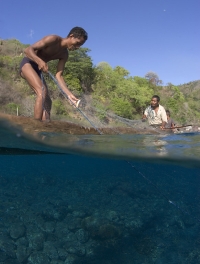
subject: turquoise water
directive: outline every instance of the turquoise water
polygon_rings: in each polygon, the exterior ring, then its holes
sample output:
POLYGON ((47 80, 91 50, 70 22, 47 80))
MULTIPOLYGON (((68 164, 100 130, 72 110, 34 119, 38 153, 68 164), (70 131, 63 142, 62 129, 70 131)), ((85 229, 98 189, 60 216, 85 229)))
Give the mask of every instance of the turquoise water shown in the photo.
POLYGON ((128 264, 153 263, 157 264, 170 263, 200 263, 200 194, 199 190, 200 178, 200 137, 200 133, 151 135, 79 136, 48 133, 44 133, 34 136, 25 135, 19 130, 1 121, 0 128, 0 263, 13 263, 38 264, 42 263, 101 264, 121 263, 128 264))

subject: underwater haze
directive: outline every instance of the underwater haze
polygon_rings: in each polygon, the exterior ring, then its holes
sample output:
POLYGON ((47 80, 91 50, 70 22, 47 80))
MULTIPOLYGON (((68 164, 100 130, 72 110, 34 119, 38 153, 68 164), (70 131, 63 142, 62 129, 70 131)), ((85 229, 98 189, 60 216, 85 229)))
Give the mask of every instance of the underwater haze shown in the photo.
POLYGON ((49 133, 41 133, 35 136, 28 135, 0 120, 0 264, 153 264, 200 264, 200 194, 199 190, 200 178, 200 133, 150 135, 72 135, 49 133))

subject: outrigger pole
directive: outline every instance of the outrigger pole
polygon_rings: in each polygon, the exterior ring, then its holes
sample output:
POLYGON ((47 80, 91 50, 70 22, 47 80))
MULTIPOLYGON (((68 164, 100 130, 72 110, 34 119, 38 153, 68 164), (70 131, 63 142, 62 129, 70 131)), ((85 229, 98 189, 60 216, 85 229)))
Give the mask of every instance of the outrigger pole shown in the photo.
POLYGON ((168 128, 164 128, 164 130, 167 129, 175 129, 182 128, 190 126, 193 126, 191 125, 182 125, 184 126, 179 126, 168 128))

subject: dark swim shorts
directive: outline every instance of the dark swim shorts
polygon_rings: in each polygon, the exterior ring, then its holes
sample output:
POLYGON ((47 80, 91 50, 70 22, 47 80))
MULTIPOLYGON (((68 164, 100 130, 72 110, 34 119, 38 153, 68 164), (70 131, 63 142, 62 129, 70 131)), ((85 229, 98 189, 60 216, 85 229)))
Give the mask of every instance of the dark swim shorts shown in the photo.
POLYGON ((22 66, 23 68, 24 64, 28 63, 31 64, 32 67, 36 72, 39 76, 40 78, 41 74, 42 71, 38 69, 38 64, 31 60, 27 57, 24 57, 21 62, 20 65, 20 74, 21 76, 22 66))

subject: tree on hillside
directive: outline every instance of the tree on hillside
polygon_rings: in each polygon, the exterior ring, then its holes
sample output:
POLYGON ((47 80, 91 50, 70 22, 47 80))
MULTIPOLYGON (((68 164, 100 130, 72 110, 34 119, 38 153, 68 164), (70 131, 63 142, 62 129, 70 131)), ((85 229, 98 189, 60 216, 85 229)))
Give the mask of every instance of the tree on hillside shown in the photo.
POLYGON ((131 104, 133 109, 132 110, 133 112, 141 114, 144 109, 149 102, 150 98, 152 97, 153 91, 148 82, 146 79, 136 76, 134 77, 130 77, 126 79, 123 80, 120 85, 116 91, 117 96, 118 96, 124 99, 124 100, 128 100, 131 104))
POLYGON ((95 83, 93 87, 94 90, 96 94, 100 95, 106 98, 109 98, 112 91, 115 91, 116 88, 119 83, 119 78, 123 79, 123 77, 113 70, 111 66, 107 63, 106 62, 102 62, 98 64, 95 69, 96 74, 95 75, 95 83))
POLYGON ((108 108, 109 104, 113 110, 120 115, 124 117, 130 117, 134 114, 142 114, 143 110, 149 102, 149 101, 152 96, 154 91, 151 85, 147 79, 136 76, 137 77, 128 77, 129 73, 127 70, 119 66, 118 66, 113 69, 107 62, 103 62, 98 64, 96 68, 97 71, 96 76, 96 82, 94 88, 95 94, 99 96, 100 100, 103 102, 107 101, 108 108))
POLYGON ((119 66, 116 66, 113 70, 123 77, 124 77, 124 78, 129 76, 130 73, 124 68, 119 66))
MULTIPOLYGON (((169 87, 168 86, 169 95, 171 95, 166 98, 166 102, 165 103, 167 107, 168 108, 173 112, 175 117, 180 110, 180 112, 184 112, 183 109, 183 105, 185 101, 185 98, 183 94, 180 90, 179 87, 173 85, 169 87)), ((181 114, 182 116, 182 113, 181 114)))
POLYGON ((96 67, 101 70, 106 69, 104 68, 108 68, 112 69, 112 68, 109 63, 108 63, 104 61, 100 62, 99 62, 96 67))
MULTIPOLYGON (((85 92, 90 92, 92 91, 91 87, 94 80, 95 74, 95 72, 91 58, 88 54, 90 50, 87 48, 80 48, 80 49, 73 51, 69 52, 69 57, 64 69, 63 77, 70 89, 70 90, 80 92, 84 91, 85 92)), ((49 69, 54 75, 56 74, 57 66, 57 61, 52 61, 48 63, 49 67, 49 69)))
POLYGON ((73 80, 78 80, 80 85, 84 92, 91 92, 91 86, 94 80, 95 74, 91 57, 88 55, 89 49, 87 48, 80 48, 80 49, 73 51, 69 53, 69 58, 66 64, 65 69, 65 78, 66 82, 70 85, 70 84, 74 83, 73 80))
POLYGON ((160 80, 158 75, 154 72, 151 71, 145 74, 145 78, 152 84, 156 86, 161 85, 162 84, 162 80, 160 80))

